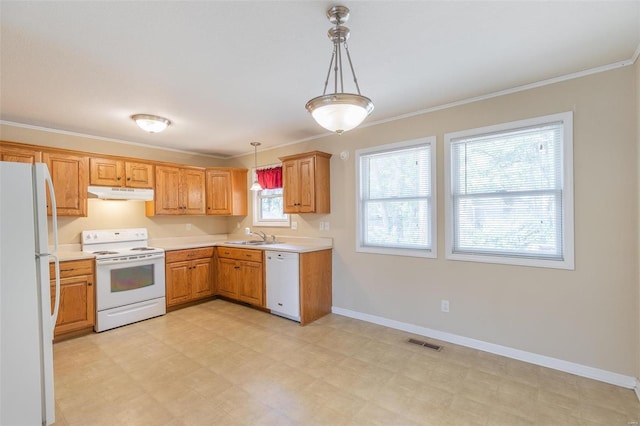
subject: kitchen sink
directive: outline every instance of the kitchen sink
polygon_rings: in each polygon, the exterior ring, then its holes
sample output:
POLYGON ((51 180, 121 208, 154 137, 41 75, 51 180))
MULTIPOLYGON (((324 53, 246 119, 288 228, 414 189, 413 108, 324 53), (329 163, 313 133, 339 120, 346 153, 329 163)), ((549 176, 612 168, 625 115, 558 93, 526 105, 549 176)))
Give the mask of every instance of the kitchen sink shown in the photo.
POLYGON ((277 242, 268 242, 260 240, 237 240, 235 241, 226 241, 225 244, 242 245, 267 245, 274 244, 277 242))

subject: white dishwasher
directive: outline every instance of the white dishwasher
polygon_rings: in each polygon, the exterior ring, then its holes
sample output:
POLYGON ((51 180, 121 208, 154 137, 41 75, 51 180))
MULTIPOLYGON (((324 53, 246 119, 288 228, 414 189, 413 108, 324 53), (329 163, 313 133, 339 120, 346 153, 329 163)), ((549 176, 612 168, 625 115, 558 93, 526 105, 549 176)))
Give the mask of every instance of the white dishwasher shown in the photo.
POLYGON ((299 254, 290 252, 266 251, 266 294, 267 308, 274 314, 300 322, 300 302, 299 298, 300 294, 299 283, 299 254))

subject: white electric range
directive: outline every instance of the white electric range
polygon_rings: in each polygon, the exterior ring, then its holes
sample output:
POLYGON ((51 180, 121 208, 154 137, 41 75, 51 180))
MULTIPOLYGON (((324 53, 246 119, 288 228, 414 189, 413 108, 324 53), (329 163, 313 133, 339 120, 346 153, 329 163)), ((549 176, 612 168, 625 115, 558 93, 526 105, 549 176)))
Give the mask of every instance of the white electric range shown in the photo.
POLYGON ((161 315, 166 314, 165 287, 165 254, 163 249, 148 246, 148 234, 145 228, 89 230, 82 232, 82 251, 95 255, 96 263, 96 297, 97 313, 95 331, 99 332, 161 315))

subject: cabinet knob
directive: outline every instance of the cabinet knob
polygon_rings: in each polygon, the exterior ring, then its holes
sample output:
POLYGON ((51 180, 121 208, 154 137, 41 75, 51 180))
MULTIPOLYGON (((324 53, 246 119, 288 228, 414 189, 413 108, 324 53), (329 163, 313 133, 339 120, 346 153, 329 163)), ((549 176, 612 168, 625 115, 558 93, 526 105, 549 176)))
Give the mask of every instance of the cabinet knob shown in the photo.
POLYGON ((118 176, 117 179, 119 181, 122 179, 121 176, 118 176))
POLYGON ((131 177, 129 177, 128 176, 127 181, 131 181, 131 177))
POLYGON ((90 282, 87 283, 88 286, 92 286, 92 283, 90 282))
POLYGON ((240 266, 234 266, 234 269, 240 269, 240 266))

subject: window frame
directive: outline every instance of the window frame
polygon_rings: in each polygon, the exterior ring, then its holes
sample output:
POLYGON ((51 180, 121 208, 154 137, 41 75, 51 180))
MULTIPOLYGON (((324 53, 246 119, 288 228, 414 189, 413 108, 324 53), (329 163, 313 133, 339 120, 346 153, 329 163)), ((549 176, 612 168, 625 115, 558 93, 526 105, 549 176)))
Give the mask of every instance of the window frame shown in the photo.
POLYGON ((356 229, 355 236, 356 252, 378 254, 426 258, 437 258, 437 183, 436 179, 437 173, 436 167, 437 161, 437 139, 434 135, 417 139, 375 146, 356 150, 355 155, 356 186, 355 190, 356 216, 356 229), (363 244, 363 227, 364 221, 362 207, 362 195, 361 191, 363 179, 361 167, 361 157, 372 154, 397 151, 418 146, 429 146, 430 150, 431 207, 431 218, 430 222, 431 236, 431 249, 423 249, 392 247, 368 246, 363 244))
MULTIPOLYGON (((282 213, 286 216, 286 219, 260 219, 260 212, 261 200, 260 191, 250 191, 252 194, 252 208, 253 212, 252 219, 252 226, 257 227, 290 227, 291 219, 291 214, 282 213)), ((256 168, 251 168, 251 182, 257 181, 257 175, 256 168)), ((279 163, 259 167, 259 169, 281 166, 279 163)), ((284 195, 283 198, 283 209, 284 207, 284 195)))
POLYGON ((573 166, 573 111, 565 112, 461 131, 445 133, 445 151, 444 155, 445 189, 445 258, 451 260, 467 261, 536 267, 574 270, 574 199, 573 166), (563 249, 562 259, 558 260, 533 256, 519 256, 457 253, 453 252, 455 225, 455 221, 453 208, 452 179, 453 168, 452 162, 452 141, 467 137, 480 136, 484 134, 506 132, 527 127, 541 126, 562 121, 562 133, 561 162, 562 194, 561 203, 563 249))

